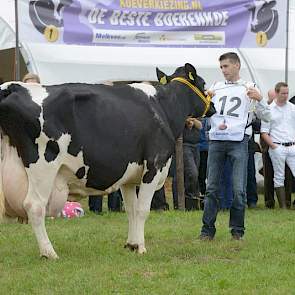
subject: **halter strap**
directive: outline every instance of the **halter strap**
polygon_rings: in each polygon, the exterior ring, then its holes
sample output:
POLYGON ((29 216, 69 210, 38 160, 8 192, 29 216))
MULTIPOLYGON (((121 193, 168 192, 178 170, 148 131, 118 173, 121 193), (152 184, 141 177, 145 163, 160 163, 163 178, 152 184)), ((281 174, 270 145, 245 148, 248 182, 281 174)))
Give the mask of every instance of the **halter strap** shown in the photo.
POLYGON ((208 94, 205 98, 205 96, 196 86, 192 84, 187 80, 184 78, 180 77, 176 77, 171 80, 171 82, 173 81, 177 81, 182 83, 186 85, 192 89, 194 93, 195 93, 201 98, 205 105, 205 110, 202 116, 204 116, 207 112, 210 106, 211 97, 208 94))

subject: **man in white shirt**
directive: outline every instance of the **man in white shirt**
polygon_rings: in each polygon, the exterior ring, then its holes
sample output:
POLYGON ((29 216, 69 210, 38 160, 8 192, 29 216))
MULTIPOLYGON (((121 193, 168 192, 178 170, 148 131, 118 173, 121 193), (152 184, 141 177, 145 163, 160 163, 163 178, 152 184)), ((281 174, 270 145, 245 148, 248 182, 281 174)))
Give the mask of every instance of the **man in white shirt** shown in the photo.
POLYGON ((288 101, 288 97, 289 93, 287 84, 283 82, 278 82, 275 87, 276 97, 270 106, 271 114, 271 120, 267 123, 262 121, 261 128, 261 136, 269 147, 269 155, 272 162, 274 173, 274 185, 280 208, 286 208, 286 197, 284 184, 285 176, 285 164, 287 163, 294 177, 295 174, 295 105, 294 105, 288 101))
POLYGON ((239 240, 243 237, 245 228, 244 222, 246 199, 247 170, 248 154, 248 141, 252 131, 251 123, 254 111, 258 118, 264 120, 269 120, 270 113, 268 105, 254 84, 244 81, 240 77, 240 60, 237 54, 233 52, 229 52, 220 56, 219 60, 220 64, 220 68, 226 80, 224 81, 215 83, 210 89, 213 102, 217 112, 210 118, 211 128, 209 134, 208 171, 208 175, 203 218, 203 225, 200 236, 200 240, 213 240, 216 230, 215 225, 219 204, 219 186, 222 168, 227 157, 231 161, 233 168, 233 189, 234 197, 230 211, 230 219, 229 224, 233 239, 239 240))

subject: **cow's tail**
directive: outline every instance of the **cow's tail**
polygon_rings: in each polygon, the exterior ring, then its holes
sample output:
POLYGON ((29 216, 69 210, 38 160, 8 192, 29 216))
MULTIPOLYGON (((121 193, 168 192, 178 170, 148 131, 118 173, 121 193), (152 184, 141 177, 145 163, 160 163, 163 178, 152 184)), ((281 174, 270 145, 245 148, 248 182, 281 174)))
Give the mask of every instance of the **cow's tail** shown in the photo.
POLYGON ((3 219, 5 214, 5 202, 3 188, 2 168, 2 135, 0 131, 0 223, 3 219))

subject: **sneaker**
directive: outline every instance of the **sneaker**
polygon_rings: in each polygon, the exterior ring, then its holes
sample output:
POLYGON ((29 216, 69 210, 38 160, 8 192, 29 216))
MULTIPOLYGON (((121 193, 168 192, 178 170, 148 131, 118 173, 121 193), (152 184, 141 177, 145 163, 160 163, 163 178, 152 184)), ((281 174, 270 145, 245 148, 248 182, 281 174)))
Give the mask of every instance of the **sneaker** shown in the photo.
POLYGON ((208 235, 202 234, 200 234, 199 239, 199 240, 204 241, 211 241, 215 238, 213 237, 208 235))

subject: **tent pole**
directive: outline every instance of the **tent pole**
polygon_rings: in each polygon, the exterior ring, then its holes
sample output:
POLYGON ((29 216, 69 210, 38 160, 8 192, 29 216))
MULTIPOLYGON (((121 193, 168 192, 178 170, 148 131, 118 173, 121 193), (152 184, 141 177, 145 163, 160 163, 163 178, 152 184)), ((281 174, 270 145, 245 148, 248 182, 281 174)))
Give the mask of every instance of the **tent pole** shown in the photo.
POLYGON ((288 85, 288 81, 289 61, 289 0, 287 0, 287 7, 286 24, 286 43, 285 60, 285 81, 288 85))
POLYGON ((18 21, 18 0, 15 0, 15 32, 16 36, 15 53, 15 79, 16 81, 20 80, 20 61, 19 38, 18 21))

